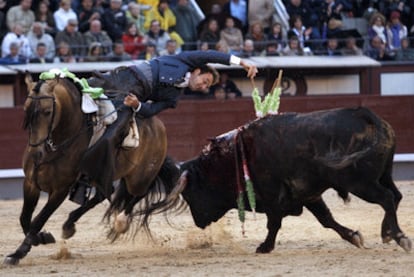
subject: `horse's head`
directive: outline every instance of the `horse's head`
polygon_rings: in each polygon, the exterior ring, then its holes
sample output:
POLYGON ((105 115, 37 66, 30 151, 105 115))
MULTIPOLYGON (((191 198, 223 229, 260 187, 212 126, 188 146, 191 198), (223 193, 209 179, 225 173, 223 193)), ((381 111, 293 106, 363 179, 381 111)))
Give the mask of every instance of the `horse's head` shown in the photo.
POLYGON ((24 104, 25 115, 23 128, 29 131, 29 146, 34 147, 39 147, 47 146, 53 148, 52 133, 58 125, 65 123, 69 126, 69 120, 63 122, 63 111, 65 106, 69 106, 66 109, 67 117, 74 119, 74 117, 76 110, 76 105, 78 106, 77 110, 80 110, 80 101, 74 101, 72 95, 77 94, 77 98, 80 99, 80 93, 72 83, 75 93, 70 93, 66 83, 71 83, 68 80, 56 78, 50 80, 34 82, 29 74, 26 74, 25 81, 28 88, 28 96, 24 104))

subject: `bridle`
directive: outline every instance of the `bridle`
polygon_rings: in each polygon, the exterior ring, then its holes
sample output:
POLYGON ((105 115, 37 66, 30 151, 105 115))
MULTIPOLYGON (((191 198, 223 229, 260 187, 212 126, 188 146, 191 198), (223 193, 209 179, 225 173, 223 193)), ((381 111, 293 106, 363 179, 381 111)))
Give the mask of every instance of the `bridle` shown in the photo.
POLYGON ((53 142, 52 137, 53 125, 55 117, 56 105, 56 101, 54 96, 33 96, 29 95, 28 98, 32 99, 32 101, 51 100, 53 101, 52 112, 51 119, 48 126, 48 132, 46 137, 42 140, 38 142, 34 143, 33 144, 31 139, 32 133, 32 125, 30 122, 29 127, 29 146, 34 147, 40 146, 40 145, 44 144, 46 145, 46 149, 50 149, 51 151, 55 151, 56 147, 53 142))

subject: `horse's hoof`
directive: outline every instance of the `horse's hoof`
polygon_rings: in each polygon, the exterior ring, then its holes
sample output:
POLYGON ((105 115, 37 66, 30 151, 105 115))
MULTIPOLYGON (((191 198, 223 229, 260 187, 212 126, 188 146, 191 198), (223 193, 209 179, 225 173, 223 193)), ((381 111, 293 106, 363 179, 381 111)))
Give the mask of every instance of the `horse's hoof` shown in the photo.
POLYGON ((352 238, 351 243, 357 247, 360 248, 364 248, 364 239, 362 235, 359 231, 355 231, 352 235, 352 238))
POLYGON ((68 239, 72 237, 76 232, 76 230, 75 225, 74 225, 69 228, 65 228, 65 226, 62 230, 62 238, 64 239, 68 239))
POLYGON ((129 228, 129 221, 128 217, 123 210, 117 217, 116 217, 113 228, 116 233, 121 234, 125 233, 129 228))
POLYGON ((21 260, 12 256, 8 256, 4 259, 3 264, 3 265, 12 266, 17 266, 19 262, 21 260))
POLYGON ((38 235, 40 243, 45 244, 55 243, 56 241, 53 235, 49 232, 40 232, 38 235))
POLYGON ((408 254, 411 251, 412 247, 412 243, 410 239, 406 237, 402 237, 399 241, 398 245, 399 244, 408 254))

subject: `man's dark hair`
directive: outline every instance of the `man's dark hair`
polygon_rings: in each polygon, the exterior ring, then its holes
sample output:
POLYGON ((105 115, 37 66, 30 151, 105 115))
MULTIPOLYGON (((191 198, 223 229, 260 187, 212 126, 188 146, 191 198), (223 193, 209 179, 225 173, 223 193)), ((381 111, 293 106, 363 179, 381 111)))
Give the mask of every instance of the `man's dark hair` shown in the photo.
POLYGON ((211 73, 213 77, 213 81, 211 85, 214 85, 218 83, 220 76, 217 70, 214 68, 210 66, 206 65, 199 67, 200 71, 200 74, 209 73, 211 73))

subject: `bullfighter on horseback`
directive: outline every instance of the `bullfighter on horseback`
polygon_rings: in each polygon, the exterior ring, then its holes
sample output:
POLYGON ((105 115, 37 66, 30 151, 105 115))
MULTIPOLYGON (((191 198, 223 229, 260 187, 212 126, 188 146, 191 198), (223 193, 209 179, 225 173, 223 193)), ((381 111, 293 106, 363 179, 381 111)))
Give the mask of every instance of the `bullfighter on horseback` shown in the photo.
MULTIPOLYGON (((108 128, 100 139, 86 152, 80 167, 83 174, 73 188, 69 199, 81 204, 86 200, 86 189, 89 185, 90 180, 98 181, 98 188, 104 190, 106 197, 110 197, 112 190, 112 180, 115 155, 118 148, 129 129, 129 122, 134 112, 137 119, 147 118, 157 114, 163 110, 176 107, 182 89, 187 87, 193 91, 207 91, 209 87, 218 82, 219 75, 213 67, 207 65, 207 63, 217 63, 227 65, 241 65, 247 72, 247 77, 254 78, 257 72, 257 67, 233 55, 210 50, 208 51, 184 51, 176 55, 163 56, 128 67, 122 67, 123 70, 127 70, 134 81, 134 85, 128 85, 116 78, 110 85, 106 82, 100 84, 105 88, 118 88, 128 93, 118 107, 118 119, 108 128)), ((118 68, 106 74, 102 74, 101 78, 105 79, 117 74, 118 68)), ((100 83, 94 77, 87 81, 94 86, 100 83)))

